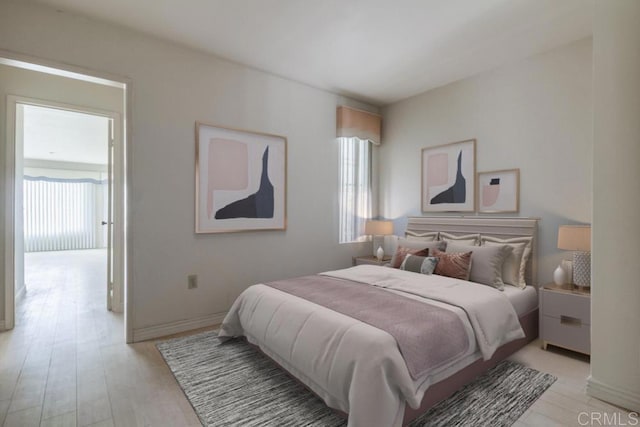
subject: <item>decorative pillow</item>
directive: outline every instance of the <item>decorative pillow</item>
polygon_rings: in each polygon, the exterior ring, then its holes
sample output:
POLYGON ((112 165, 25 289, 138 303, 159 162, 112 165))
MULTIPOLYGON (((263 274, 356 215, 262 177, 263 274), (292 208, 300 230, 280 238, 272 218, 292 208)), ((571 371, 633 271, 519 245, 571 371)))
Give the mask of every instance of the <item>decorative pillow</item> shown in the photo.
POLYGON ((480 234, 459 235, 455 235, 444 232, 439 232, 439 240, 446 242, 453 242, 464 245, 469 245, 476 246, 480 244, 480 234))
POLYGON ((446 253, 434 248, 432 255, 438 259, 438 262, 434 271, 434 274, 450 277, 463 280, 469 280, 470 269, 472 252, 462 253, 446 253))
POLYGON ((479 246, 479 247, 450 243, 447 247, 447 253, 464 253, 472 251, 472 262, 470 270, 469 280, 475 282, 491 286, 500 290, 504 290, 504 283, 502 277, 503 265, 506 259, 511 253, 513 248, 507 245, 493 246, 479 246))
MULTIPOLYGON (((431 250, 436 248, 444 251, 446 247, 446 243, 438 241, 429 242, 410 240, 403 238, 399 238, 397 241, 397 249, 401 248, 416 249, 418 250, 427 249, 431 250)), ((398 250, 396 250, 390 262, 390 265, 395 268, 399 268, 400 265, 404 259, 405 253, 398 254, 398 250)), ((429 255, 426 252, 423 254, 413 253, 416 255, 425 256, 429 255)))
POLYGON ((410 231, 406 231, 405 236, 407 240, 416 241, 425 241, 429 242, 438 240, 438 232, 434 232, 418 233, 410 231))
POLYGON ((533 237, 523 237, 507 239, 503 239, 487 236, 482 236, 481 241, 482 245, 490 246, 503 245, 510 245, 513 249, 511 255, 506 259, 503 268, 503 279, 506 284, 510 284, 519 288, 524 289, 526 285, 525 273, 527 264, 531 252, 533 237))
POLYGON ((405 270, 428 275, 431 275, 435 269, 438 262, 438 258, 432 257, 426 257, 408 254, 405 258, 400 267, 401 270, 405 270))
POLYGON ((390 264, 392 268, 400 268, 406 257, 410 255, 414 255, 424 257, 428 256, 429 252, 429 248, 419 249, 413 249, 402 246, 398 246, 398 247, 391 260, 390 264))

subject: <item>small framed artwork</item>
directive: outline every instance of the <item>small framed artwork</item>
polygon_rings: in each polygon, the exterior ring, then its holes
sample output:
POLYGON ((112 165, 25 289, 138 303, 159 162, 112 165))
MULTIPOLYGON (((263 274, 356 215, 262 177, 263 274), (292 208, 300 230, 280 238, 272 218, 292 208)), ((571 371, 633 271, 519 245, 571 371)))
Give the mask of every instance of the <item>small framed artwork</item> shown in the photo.
POLYGON ((421 204, 423 212, 473 212, 475 208, 475 182, 476 176, 475 169, 476 139, 466 140, 422 149, 421 194, 421 204))
POLYGON ((508 170, 503 170, 484 172, 479 172, 477 177, 479 200, 478 212, 483 213, 514 213, 519 211, 519 196, 520 174, 519 169, 510 169, 508 170))
POLYGON ((196 122, 196 157, 195 174, 196 202, 195 229, 196 233, 216 233, 258 230, 284 230, 286 226, 286 189, 287 139, 282 136, 203 124, 196 122))

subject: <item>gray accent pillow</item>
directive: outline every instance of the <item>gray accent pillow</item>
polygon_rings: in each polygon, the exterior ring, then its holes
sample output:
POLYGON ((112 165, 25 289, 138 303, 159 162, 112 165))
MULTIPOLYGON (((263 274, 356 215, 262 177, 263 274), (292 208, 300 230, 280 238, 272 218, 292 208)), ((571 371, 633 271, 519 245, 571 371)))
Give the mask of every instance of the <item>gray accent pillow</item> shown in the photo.
MULTIPOLYGON (((417 249, 429 249, 430 253, 434 249, 444 251, 446 247, 446 242, 437 241, 429 242, 413 240, 409 240, 404 238, 398 238, 397 242, 397 246, 395 250, 394 249, 394 254, 390 262, 391 265, 394 266, 401 264, 402 260, 397 260, 397 248, 404 247, 402 248, 417 249)), ((404 256, 405 252, 401 255, 404 256)))
POLYGON ((452 242, 448 243, 446 252, 451 253, 468 252, 472 252, 471 259, 471 266, 469 279, 470 281, 488 285, 500 290, 504 290, 504 283, 502 277, 503 264, 512 251, 512 247, 507 245, 493 246, 476 246, 460 245, 452 242))
POLYGON ((511 255, 506 259, 503 268, 503 281, 507 284, 523 289, 527 286, 525 277, 527 262, 531 252, 533 237, 522 237, 505 239, 501 239, 489 236, 481 236, 481 242, 483 246, 491 246, 508 245, 513 248, 511 255))
POLYGON ((400 267, 401 271, 402 270, 410 271, 423 274, 430 275, 434 272, 439 258, 433 257, 425 257, 408 254, 405 258, 400 267))

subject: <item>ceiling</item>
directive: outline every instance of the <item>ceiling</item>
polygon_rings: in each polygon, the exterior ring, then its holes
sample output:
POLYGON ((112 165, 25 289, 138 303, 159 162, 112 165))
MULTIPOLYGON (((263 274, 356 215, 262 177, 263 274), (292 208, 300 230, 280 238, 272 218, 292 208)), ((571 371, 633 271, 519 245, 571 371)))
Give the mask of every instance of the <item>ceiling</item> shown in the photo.
POLYGON ((96 116, 64 110, 25 105, 23 126, 24 154, 24 159, 34 159, 107 165, 108 118, 96 116))
POLYGON ((127 27, 319 88, 346 95, 378 105, 385 105, 496 67, 592 35, 592 1, 583 0, 227 0, 34 0, 63 10, 127 27))

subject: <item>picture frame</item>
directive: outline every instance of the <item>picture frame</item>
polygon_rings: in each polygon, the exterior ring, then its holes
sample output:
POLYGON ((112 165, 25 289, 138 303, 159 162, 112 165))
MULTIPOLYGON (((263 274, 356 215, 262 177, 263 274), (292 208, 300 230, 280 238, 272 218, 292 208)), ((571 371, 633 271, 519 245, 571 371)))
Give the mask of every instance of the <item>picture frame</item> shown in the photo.
POLYGON ((195 127, 195 233, 220 233, 265 230, 286 230, 287 157, 287 140, 284 136, 212 125, 196 122, 195 127))
POLYGON ((519 212, 520 169, 506 169, 501 170, 482 172, 478 172, 477 176, 478 190, 478 213, 515 213, 519 212))
POLYGON ((476 204, 476 182, 476 139, 470 139, 436 146, 423 148, 421 154, 421 206, 422 212, 474 212, 476 204))

